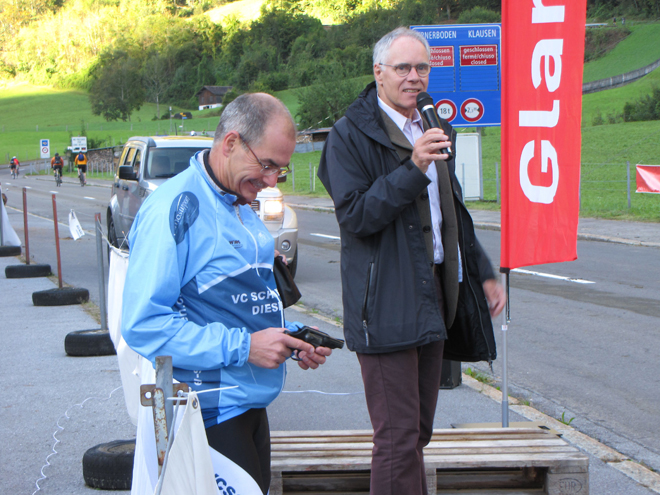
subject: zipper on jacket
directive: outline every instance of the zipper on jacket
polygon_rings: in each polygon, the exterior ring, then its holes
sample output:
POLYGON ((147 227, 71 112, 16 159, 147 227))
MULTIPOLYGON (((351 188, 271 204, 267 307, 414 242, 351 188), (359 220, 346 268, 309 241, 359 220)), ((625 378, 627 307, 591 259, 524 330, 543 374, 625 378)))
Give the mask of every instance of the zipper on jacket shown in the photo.
POLYGON ((373 274, 374 264, 373 262, 370 262, 367 276, 367 280, 363 305, 362 316, 362 323, 363 331, 365 335, 366 345, 369 346, 368 322, 367 321, 367 310, 369 291, 373 274))
MULTIPOLYGON (((479 319, 481 332, 488 350, 488 357, 487 361, 492 371, 492 358, 491 360, 492 352, 487 337, 485 333, 483 321, 481 313, 479 309, 479 301, 470 281, 466 258, 463 251, 464 247, 459 250, 463 261, 464 279, 466 281, 472 295, 477 304, 477 312, 479 319)), ((462 241, 462 245, 465 246, 465 236, 462 217, 459 212, 457 218, 461 225, 460 226, 462 241)))

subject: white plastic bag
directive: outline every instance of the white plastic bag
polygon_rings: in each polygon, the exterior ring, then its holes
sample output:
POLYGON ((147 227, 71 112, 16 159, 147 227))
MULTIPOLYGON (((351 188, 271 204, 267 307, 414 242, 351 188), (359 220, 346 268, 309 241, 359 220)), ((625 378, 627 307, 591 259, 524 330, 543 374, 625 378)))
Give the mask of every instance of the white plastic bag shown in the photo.
POLYGON ((9 222, 9 219, 3 202, 0 198, 0 204, 2 220, 3 245, 8 246, 21 246, 21 243, 16 233, 9 222))
POLYGON ((70 210, 69 217, 69 227, 71 235, 75 241, 86 234, 85 233, 80 224, 75 214, 74 210, 70 210))

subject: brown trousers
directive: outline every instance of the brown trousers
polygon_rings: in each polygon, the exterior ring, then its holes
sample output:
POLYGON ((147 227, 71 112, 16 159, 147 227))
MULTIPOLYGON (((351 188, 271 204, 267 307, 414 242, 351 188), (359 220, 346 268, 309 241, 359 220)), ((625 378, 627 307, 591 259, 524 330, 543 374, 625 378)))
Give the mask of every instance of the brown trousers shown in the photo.
MULTIPOLYGON (((372 456, 370 495, 428 495, 422 449, 429 443, 432 433, 441 375, 444 341, 438 341, 407 350, 378 354, 357 354, 361 367, 367 404, 374 432, 373 438, 374 446, 372 456)), ((436 275, 436 285, 440 307, 444 309, 443 299, 438 277, 436 275)))

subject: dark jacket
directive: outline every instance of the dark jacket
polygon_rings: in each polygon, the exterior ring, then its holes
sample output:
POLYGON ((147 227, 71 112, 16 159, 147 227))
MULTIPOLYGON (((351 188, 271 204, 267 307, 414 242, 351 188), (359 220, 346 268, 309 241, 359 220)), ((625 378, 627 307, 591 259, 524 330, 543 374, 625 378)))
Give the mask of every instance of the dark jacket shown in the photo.
MULTIPOLYGON (((453 197, 459 243, 463 265, 463 283, 456 282, 453 307, 448 309, 447 323, 451 326, 446 329, 438 307, 432 265, 427 247, 429 229, 422 219, 430 218, 426 189, 430 181, 408 157, 399 158, 406 151, 393 143, 378 105, 375 83, 371 83, 348 109, 345 116, 335 124, 325 144, 318 174, 333 200, 341 234, 341 267, 344 311, 344 332, 349 349, 363 353, 381 353, 411 348, 434 341, 448 339, 445 345, 445 358, 463 361, 493 360, 496 356, 492 326, 481 282, 494 276, 491 266, 475 236, 471 217, 462 202, 462 193, 454 172, 454 160, 447 162, 452 191, 445 191, 445 198, 453 197)), ((446 262, 453 250, 445 244, 446 262)), ((445 132, 454 138, 455 134, 448 124, 445 132)))

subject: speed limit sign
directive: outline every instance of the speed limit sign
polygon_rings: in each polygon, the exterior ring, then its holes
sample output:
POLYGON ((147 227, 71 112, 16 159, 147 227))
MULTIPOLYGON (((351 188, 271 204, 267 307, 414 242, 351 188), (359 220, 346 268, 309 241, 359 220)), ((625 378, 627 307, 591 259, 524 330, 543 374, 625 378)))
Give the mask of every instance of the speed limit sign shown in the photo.
POLYGON ((50 148, 49 139, 41 139, 40 142, 40 146, 41 158, 43 159, 50 158, 50 148))

